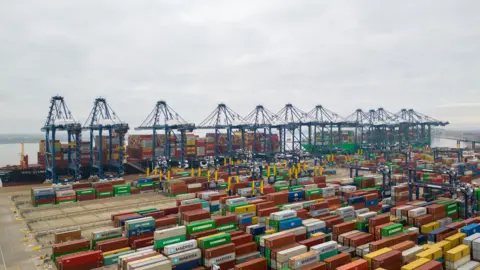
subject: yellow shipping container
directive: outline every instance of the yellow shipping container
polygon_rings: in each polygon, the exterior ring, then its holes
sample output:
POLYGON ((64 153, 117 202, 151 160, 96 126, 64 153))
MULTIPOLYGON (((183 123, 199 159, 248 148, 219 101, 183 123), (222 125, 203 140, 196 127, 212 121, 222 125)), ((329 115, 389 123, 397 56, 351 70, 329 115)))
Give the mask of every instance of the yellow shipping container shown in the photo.
POLYGON ((423 234, 427 234, 434 230, 438 229, 440 228, 440 224, 437 222, 432 222, 422 226, 421 229, 421 233, 423 234))
POLYGON ((428 249, 417 254, 416 257, 418 259, 423 258, 431 260, 436 260, 443 257, 443 254, 442 249, 436 247, 432 247, 428 249))
POLYGON ((421 266, 429 262, 430 261, 429 259, 421 258, 420 258, 408 264, 403 266, 401 269, 402 270, 413 270, 420 267, 421 266))
POLYGON ((466 235, 465 233, 458 233, 456 234, 445 239, 445 240, 450 242, 452 248, 456 247, 457 246, 462 244, 463 243, 463 239, 467 236, 466 235))
POLYGON ((378 250, 374 252, 364 255, 364 259, 368 262, 369 268, 370 270, 371 268, 372 259, 378 256, 386 253, 392 250, 393 249, 388 248, 385 248, 378 250))
POLYGON ((267 230, 266 229, 265 234, 269 235, 267 234, 272 234, 276 232, 274 229, 269 229, 271 230, 267 230))
POLYGON ((443 254, 447 254, 445 253, 452 248, 451 243, 448 241, 442 240, 444 241, 439 242, 430 246, 433 248, 438 248, 442 249, 443 254))
POLYGON ((450 262, 455 262, 466 256, 469 256, 470 254, 470 247, 462 244, 448 251, 447 251, 445 259, 450 262))
POLYGON ((311 238, 323 236, 326 235, 322 232, 318 232, 318 233, 311 234, 310 237, 311 238))
POLYGON ((423 250, 426 250, 431 248, 432 246, 432 244, 425 244, 420 247, 423 248, 423 250))
POLYGON ((123 248, 115 250, 102 253, 103 257, 119 253, 129 251, 130 249, 130 247, 125 247, 127 248, 123 248))
POLYGON ((235 214, 241 214, 249 212, 256 212, 256 205, 245 205, 247 206, 243 206, 235 208, 235 214))
POLYGON ((226 234, 222 232, 222 233, 215 234, 203 237, 197 239, 197 244, 200 245, 200 241, 201 241, 208 238, 221 235, 222 235, 226 234))

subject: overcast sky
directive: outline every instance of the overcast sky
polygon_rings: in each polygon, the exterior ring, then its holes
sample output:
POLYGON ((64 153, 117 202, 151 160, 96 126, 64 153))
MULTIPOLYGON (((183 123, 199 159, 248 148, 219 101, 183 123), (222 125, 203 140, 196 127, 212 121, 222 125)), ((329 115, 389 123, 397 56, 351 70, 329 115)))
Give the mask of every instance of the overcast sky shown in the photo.
POLYGON ((150 112, 157 100, 163 99, 187 120, 199 123, 222 101, 241 115, 246 115, 260 103, 275 113, 288 101, 306 112, 319 103, 345 117, 359 107, 365 110, 381 107, 396 113, 402 108, 412 108, 438 119, 451 122, 453 127, 480 127, 480 1, 338 1, 285 1, 281 0, 231 1, 161 1, 157 0, 127 1, 67 1, 63 0, 31 1, 0 1, 0 132, 38 132, 46 118, 50 97, 57 94, 64 96, 74 116, 84 124, 96 97, 104 96, 120 117, 132 127, 138 126, 150 112))

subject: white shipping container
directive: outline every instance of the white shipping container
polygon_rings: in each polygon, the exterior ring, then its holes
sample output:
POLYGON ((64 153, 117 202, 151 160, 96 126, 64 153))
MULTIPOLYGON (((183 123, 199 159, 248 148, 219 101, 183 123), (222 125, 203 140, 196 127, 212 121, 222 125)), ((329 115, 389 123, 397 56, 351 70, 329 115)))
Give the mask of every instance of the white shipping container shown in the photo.
POLYGON ((427 209, 424 207, 419 207, 408 211, 408 217, 413 217, 413 218, 425 215, 427 214, 427 209))
POLYGON ((170 260, 166 260, 159 262, 137 268, 134 270, 170 270, 172 269, 172 265, 170 260))
POLYGON ((472 249, 472 244, 476 239, 480 239, 480 233, 476 233, 472 235, 465 238, 464 237, 463 244, 464 244, 468 246, 472 249))
POLYGON ((303 209, 303 203, 293 203, 295 204, 290 204, 284 205, 283 209, 288 210, 299 210, 303 209))
POLYGON ((236 260, 235 259, 235 253, 228 253, 230 254, 222 255, 222 256, 210 259, 206 259, 205 257, 204 264, 207 267, 211 267, 215 264, 216 265, 232 261, 236 260))
POLYGON ((170 229, 159 230, 155 231, 154 236, 154 240, 162 240, 164 239, 182 235, 186 235, 186 227, 184 226, 177 226, 179 227, 169 228, 170 229))
POLYGON ((195 249, 191 250, 175 254, 168 256, 168 258, 172 263, 172 265, 177 265, 192 261, 201 259, 201 250, 199 249, 195 249))
POLYGON ((175 197, 177 201, 181 201, 186 200, 195 199, 195 193, 188 193, 186 194, 182 194, 178 195, 175 197))
POLYGON ((235 204, 242 203, 240 202, 245 202, 249 201, 246 199, 248 198, 242 197, 238 198, 235 198, 226 200, 226 205, 229 206, 235 204))
POLYGON ((445 261, 446 270, 456 270, 470 261, 470 255, 468 255, 455 262, 445 261))
POLYGON ((475 261, 470 261, 465 264, 459 267, 457 270, 473 270, 480 266, 480 263, 475 261))
POLYGON ((402 252, 403 262, 405 264, 407 264, 416 260, 416 255, 424 250, 422 247, 418 246, 415 246, 411 248, 402 252))
POLYGON ((159 254, 155 256, 143 259, 137 261, 129 262, 127 265, 127 269, 130 270, 135 270, 139 268, 163 261, 168 260, 165 256, 159 254))
POLYGON ((368 220, 377 216, 377 212, 368 212, 368 213, 357 215, 357 219, 359 222, 363 222, 368 221, 368 220))
POLYGON ((293 210, 286 210, 278 212, 277 212, 270 214, 270 219, 274 220, 279 221, 291 218, 297 217, 297 212, 293 210))
POLYGON ((326 228, 326 223, 323 221, 319 220, 319 221, 314 222, 303 225, 307 228, 307 232, 310 232, 326 228))
POLYGON ((361 208, 363 209, 355 210, 355 213, 358 218, 358 215, 368 213, 370 210, 367 208, 361 208))
POLYGON ((292 257, 308 252, 307 247, 303 245, 301 245, 285 250, 281 251, 277 253, 276 262, 279 263, 288 263, 288 260, 292 257))
POLYGON ((189 240, 180 243, 169 245, 168 245, 164 247, 164 254, 168 256, 173 254, 182 252, 194 249, 198 248, 197 247, 197 241, 195 240, 189 240))
POLYGON ((316 251, 320 254, 322 254, 330 252, 338 249, 338 243, 334 241, 330 241, 325 243, 324 243, 314 246, 312 246, 310 250, 312 250, 316 251))

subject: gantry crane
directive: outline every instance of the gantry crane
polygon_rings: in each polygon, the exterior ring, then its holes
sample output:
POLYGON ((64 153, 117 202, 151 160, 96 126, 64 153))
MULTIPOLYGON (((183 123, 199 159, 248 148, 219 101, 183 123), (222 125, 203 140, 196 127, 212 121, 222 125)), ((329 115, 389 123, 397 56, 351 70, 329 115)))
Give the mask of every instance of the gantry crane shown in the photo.
POLYGON ((46 156, 46 179, 50 179, 54 183, 58 183, 59 179, 57 174, 56 161, 56 149, 55 145, 56 133, 58 131, 66 131, 68 136, 68 170, 67 174, 77 180, 81 178, 80 169, 80 152, 81 130, 81 124, 75 120, 75 119, 68 108, 62 96, 55 96, 51 98, 49 112, 45 123, 41 130, 45 132, 46 156), (73 153, 73 149, 75 149, 75 153, 73 153))
POLYGON ((286 124, 281 125, 280 130, 280 152, 287 152, 287 133, 291 134, 291 142, 290 151, 300 151, 302 148, 302 142, 308 140, 307 136, 306 136, 301 128, 310 126, 315 123, 315 119, 309 117, 307 113, 303 111, 288 103, 278 112, 276 114, 278 118, 286 124))
MULTIPOLYGON (((243 118, 239 114, 235 112, 224 104, 225 103, 220 103, 199 125, 196 129, 214 130, 214 156, 227 156, 232 157, 235 155, 235 151, 233 149, 233 135, 232 137, 233 130, 240 130, 241 134, 241 145, 242 149, 239 150, 245 151, 245 131, 249 129, 249 126, 243 118), (226 136, 225 140, 227 149, 220 149, 219 138, 220 140, 220 133, 222 130, 226 130, 226 136)), ((217 160, 215 158, 215 163, 217 160)))
POLYGON ((273 139, 274 130, 278 131, 282 125, 285 125, 276 115, 261 105, 259 105, 245 117, 245 121, 249 124, 251 132, 253 130, 253 146, 252 151, 255 155, 258 152, 269 154, 274 154, 275 150, 273 139), (257 149, 258 141, 257 134, 261 136, 261 141, 263 141, 263 146, 260 151, 257 149))
POLYGON ((337 152, 337 148, 341 147, 342 143, 342 136, 341 132, 343 127, 348 127, 352 125, 348 122, 344 118, 320 105, 318 105, 307 113, 309 117, 314 120, 309 127, 308 136, 309 148, 312 154, 319 153, 333 153, 337 152), (321 132, 321 146, 317 148, 317 136, 318 128, 321 132), (329 134, 328 144, 326 144, 325 137, 325 128, 329 134), (334 142, 334 129, 338 129, 338 137, 334 142), (313 147, 312 144, 312 126, 313 128, 313 147), (337 145, 338 147, 333 146, 337 145))
POLYGON ((164 157, 169 160, 172 158, 170 137, 171 135, 175 136, 175 141, 179 141, 181 150, 180 161, 181 168, 185 166, 186 148, 186 132, 192 132, 195 128, 195 124, 185 121, 177 112, 167 105, 166 101, 159 100, 152 111, 139 127, 135 128, 135 130, 151 130, 153 135, 152 140, 152 171, 155 167, 157 162, 156 150, 157 130, 162 130, 165 135, 165 140, 163 145, 164 149, 164 157), (176 131, 180 133, 177 137, 176 131))
POLYGON ((120 120, 116 114, 107 102, 105 98, 96 98, 94 101, 94 105, 82 129, 89 131, 90 137, 90 162, 91 166, 96 172, 92 170, 92 173, 97 174, 101 179, 105 177, 104 171, 105 171, 104 165, 107 165, 107 169, 114 168, 116 172, 117 176, 122 176, 124 172, 123 164, 124 150, 124 142, 125 136, 129 129, 129 125, 126 123, 120 120), (103 139, 104 131, 108 131, 108 151, 106 164, 103 163, 104 159, 103 148, 104 150, 103 139), (113 138, 118 139, 118 151, 118 158, 114 157, 113 138), (98 142, 96 145, 94 135, 95 131, 98 131, 98 142))
POLYGON ((403 145, 428 146, 432 145, 431 144, 432 127, 445 126, 449 124, 449 122, 440 121, 415 111, 412 109, 403 109, 396 114, 395 114, 399 122, 400 144, 403 145))

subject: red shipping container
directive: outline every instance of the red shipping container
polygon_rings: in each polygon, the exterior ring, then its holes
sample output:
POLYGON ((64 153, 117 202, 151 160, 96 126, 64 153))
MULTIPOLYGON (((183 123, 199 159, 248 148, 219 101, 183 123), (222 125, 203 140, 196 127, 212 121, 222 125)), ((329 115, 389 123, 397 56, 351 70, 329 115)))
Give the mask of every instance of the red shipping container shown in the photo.
POLYGON ((373 258, 372 263, 373 269, 382 268, 394 270, 400 270, 403 265, 403 261, 402 252, 397 250, 393 250, 386 253, 373 258))
POLYGON ((236 270, 262 270, 267 269, 268 265, 267 264, 267 260, 264 258, 258 258, 244 263, 235 265, 234 268, 236 270))
POLYGON ((257 208, 257 213, 258 211, 258 210, 262 210, 263 209, 275 207, 275 206, 274 202, 268 201, 264 202, 263 202, 256 205, 257 208))
POLYGON ((139 239, 134 241, 133 240, 132 249, 137 249, 146 247, 155 245, 154 244, 154 237, 145 237, 147 238, 139 239))
POLYGON ((237 218, 236 215, 230 214, 225 215, 227 216, 217 216, 210 218, 213 220, 214 220, 217 227, 223 225, 231 223, 235 223, 237 222, 237 218))
POLYGON ((356 247, 372 242, 374 239, 373 235, 368 233, 364 233, 363 235, 356 237, 350 239, 350 243, 349 243, 351 247, 356 247))
POLYGON ((148 233, 147 233, 140 235, 132 236, 128 238, 129 240, 128 244, 131 246, 132 246, 135 240, 144 239, 149 237, 153 237, 154 235, 154 233, 152 232, 148 233))
POLYGON ((157 212, 143 214, 144 217, 151 217, 155 219, 159 219, 160 218, 165 217, 165 212, 161 211, 157 212))
POLYGON ((170 217, 165 217, 157 219, 155 219, 155 227, 158 228, 162 228, 164 227, 176 225, 178 223, 177 218, 178 217, 172 216, 168 216, 170 217))
POLYGON ((332 227, 332 232, 333 240, 336 241, 339 235, 340 235, 347 232, 355 230, 355 222, 345 222, 343 223, 337 224, 332 227))
POLYGON ((308 219, 309 217, 308 211, 305 209, 299 209, 301 210, 296 210, 297 214, 297 217, 302 219, 303 220, 308 219))
POLYGON ((53 244, 52 249, 52 253, 55 254, 61 254, 69 252, 71 252, 83 249, 90 248, 90 240, 86 239, 81 239, 79 240, 78 240, 67 242, 57 244, 53 244))
POLYGON ((244 244, 236 246, 235 247, 235 252, 237 257, 249 254, 255 252, 257 249, 257 245, 255 242, 251 242, 249 243, 244 244))
POLYGON ((280 211, 281 210, 277 207, 271 207, 273 208, 268 208, 260 210, 257 211, 258 218, 259 217, 267 217, 272 213, 280 211))
POLYGON ((111 216, 111 220, 114 221, 116 217, 126 215, 132 214, 136 214, 136 212, 123 212, 125 213, 112 214, 111 216))
POLYGON ((311 247, 317 245, 324 243, 326 239, 325 236, 318 236, 316 237, 311 238, 301 241, 299 241, 298 244, 303 245, 305 245, 309 251, 311 247))
POLYGON ((302 270, 327 270, 326 264, 323 262, 316 262, 316 263, 303 267, 302 270))
POLYGON ((375 241, 374 241, 369 244, 369 251, 372 252, 379 250, 383 248, 389 247, 393 245, 394 245, 394 239, 390 238, 387 238, 375 241))
POLYGON ((164 212, 166 216, 174 214, 178 214, 179 212, 179 207, 172 207, 168 208, 162 209, 164 212))
POLYGON ((207 259, 209 259, 219 257, 230 253, 234 253, 236 248, 235 245, 236 244, 230 243, 228 244, 227 244, 219 246, 213 248, 205 249, 204 253, 204 257, 207 259))
POLYGON ((290 233, 272 237, 265 240, 265 248, 270 249, 274 247, 280 247, 295 243, 295 235, 294 235, 290 233))
POLYGON ((245 232, 241 231, 232 231, 234 232, 229 232, 229 233, 231 237, 231 238, 246 234, 245 232))
POLYGON ((210 212, 202 209, 201 210, 197 210, 185 212, 182 212, 182 220, 185 222, 189 222, 189 223, 203 220, 212 218, 210 212))
POLYGON ((393 250, 397 250, 402 252, 406 250, 414 247, 415 245, 416 244, 412 241, 406 241, 390 246, 389 247, 393 250))
POLYGON ((334 270, 341 266, 351 262, 351 257, 349 253, 345 253, 343 252, 339 254, 331 257, 324 260, 325 264, 326 264, 327 270, 334 270))
POLYGON ((128 243, 128 238, 122 237, 120 238, 116 238, 97 242, 96 245, 96 250, 100 250, 103 252, 113 251, 114 250, 123 248, 128 247, 129 241, 128 243))
POLYGON ((218 229, 211 229, 206 231, 195 233, 189 235, 189 239, 191 240, 200 238, 215 234, 219 233, 218 232, 218 229))
POLYGON ((236 245, 240 245, 248 243, 253 241, 253 235, 249 234, 244 234, 242 235, 236 236, 231 238, 231 242, 235 244, 236 245))
POLYGON ((276 192, 267 195, 267 200, 275 203, 275 205, 280 205, 287 204, 289 203, 288 198, 288 192, 276 192))
POLYGON ((431 261, 415 269, 418 270, 443 270, 443 264, 437 261, 431 261))
POLYGON ((178 213, 180 213, 180 214, 185 212, 197 210, 202 210, 202 204, 200 203, 195 203, 193 204, 183 205, 178 207, 178 213))
POLYGON ((90 266, 98 267, 102 266, 103 262, 102 261, 102 251, 85 251, 87 252, 75 253, 77 254, 68 255, 60 257, 57 261, 58 267, 61 270, 66 270, 87 269, 91 269, 90 266))
POLYGON ((360 259, 342 266, 338 267, 337 270, 368 270, 368 263, 367 261, 363 259, 360 259))

